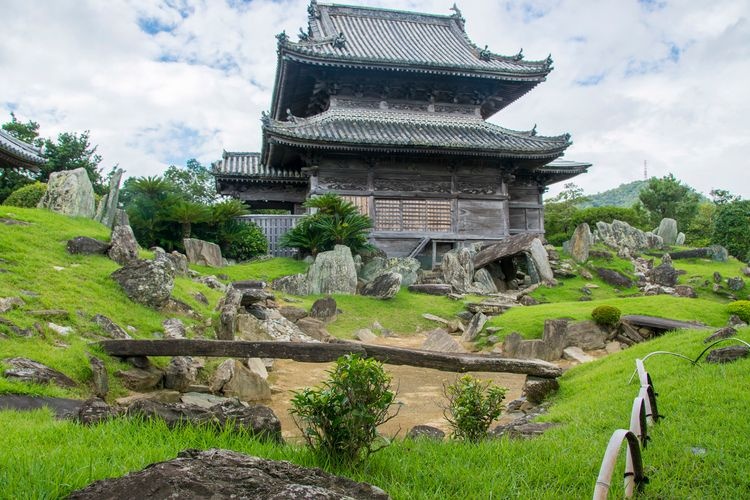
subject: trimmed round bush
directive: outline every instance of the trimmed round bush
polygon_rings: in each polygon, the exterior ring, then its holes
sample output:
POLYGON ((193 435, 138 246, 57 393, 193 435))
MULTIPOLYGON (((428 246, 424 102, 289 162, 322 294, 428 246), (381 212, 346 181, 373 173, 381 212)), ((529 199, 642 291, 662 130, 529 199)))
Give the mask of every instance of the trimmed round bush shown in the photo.
POLYGON ((737 316, 743 321, 750 324, 750 300, 738 300, 727 305, 727 309, 729 313, 737 316))
POLYGON ((24 186, 16 190, 9 195, 3 203, 3 205, 27 208, 35 208, 47 190, 47 184, 39 182, 35 182, 35 183, 24 186))
POLYGON ((616 307, 607 305, 603 305, 595 308, 591 314, 594 321, 598 324, 604 326, 615 326, 618 322, 622 312, 616 307))

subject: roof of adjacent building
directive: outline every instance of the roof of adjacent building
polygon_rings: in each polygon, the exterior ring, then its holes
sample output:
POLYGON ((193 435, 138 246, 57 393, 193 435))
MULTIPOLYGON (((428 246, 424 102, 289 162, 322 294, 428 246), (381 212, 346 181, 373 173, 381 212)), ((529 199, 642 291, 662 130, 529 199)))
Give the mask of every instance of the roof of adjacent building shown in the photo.
POLYGON ((34 171, 38 170, 40 165, 43 165, 46 161, 41 155, 41 151, 33 146, 16 138, 0 128, 0 167, 5 168, 22 168, 34 171))
POLYGON ((271 142, 332 150, 356 149, 361 151, 374 150, 393 152, 432 151, 451 154, 535 159, 558 158, 571 143, 569 134, 550 137, 536 135, 536 131, 514 131, 486 122, 478 115, 445 114, 426 112, 340 108, 332 108, 322 113, 308 118, 291 117, 290 121, 265 120, 264 131, 271 142))
POLYGON ((542 80, 551 70, 552 61, 550 57, 540 61, 524 61, 522 52, 509 56, 500 55, 475 45, 467 36, 460 11, 454 6, 452 15, 438 15, 374 8, 342 5, 320 4, 313 0, 308 9, 309 17, 308 32, 299 34, 299 42, 293 42, 283 33, 278 35, 280 46, 288 57, 299 56, 316 59, 319 64, 368 64, 410 71, 445 72, 456 73, 462 70, 471 75, 481 74, 492 78, 531 78, 542 80))
POLYGON ((537 169, 533 172, 544 178, 546 185, 569 179, 587 171, 592 165, 591 163, 557 159, 537 169))
POLYGON ((298 171, 278 169, 271 168, 260 162, 260 153, 256 152, 230 152, 224 151, 221 160, 212 163, 212 173, 215 177, 227 179, 230 178, 272 182, 293 182, 297 180, 302 182, 306 182, 306 178, 298 171))

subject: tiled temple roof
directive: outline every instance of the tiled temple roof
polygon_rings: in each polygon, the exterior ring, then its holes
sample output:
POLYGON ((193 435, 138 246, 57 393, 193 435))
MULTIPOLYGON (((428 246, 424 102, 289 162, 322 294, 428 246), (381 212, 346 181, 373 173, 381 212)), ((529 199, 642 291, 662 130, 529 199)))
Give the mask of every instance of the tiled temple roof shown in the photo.
POLYGON ((293 117, 287 122, 265 119, 264 130, 271 142, 292 145, 304 145, 310 148, 403 151, 417 151, 424 150, 473 155, 520 158, 558 158, 571 143, 569 134, 551 137, 538 136, 534 131, 522 132, 509 130, 484 121, 481 117, 474 115, 443 114, 426 112, 332 108, 322 113, 306 119, 293 117))
POLYGON ((587 171, 593 165, 590 163, 557 159, 539 168, 535 169, 534 173, 544 178, 546 184, 550 184, 569 179, 587 171))
POLYGON ((224 179, 233 178, 240 178, 248 180, 275 182, 275 181, 292 182, 297 181, 306 182, 306 177, 302 175, 299 171, 275 169, 262 164, 260 160, 260 153, 254 152, 230 152, 224 151, 222 159, 212 163, 212 173, 215 177, 224 179))
POLYGON ((5 168, 22 168, 34 171, 38 170, 40 165, 43 165, 46 161, 41 155, 40 150, 27 143, 20 140, 0 129, 0 167, 5 168))
POLYGON ((294 58, 295 54, 317 60, 319 64, 347 65, 347 63, 368 64, 412 71, 465 73, 503 79, 529 78, 541 81, 551 70, 552 60, 532 61, 524 60, 521 52, 512 56, 503 56, 477 46, 470 41, 464 29, 464 20, 456 7, 453 15, 438 15, 373 8, 338 5, 318 4, 313 0, 308 8, 309 16, 308 32, 299 34, 300 42, 293 42, 283 33, 278 36, 280 48, 286 56, 294 58))

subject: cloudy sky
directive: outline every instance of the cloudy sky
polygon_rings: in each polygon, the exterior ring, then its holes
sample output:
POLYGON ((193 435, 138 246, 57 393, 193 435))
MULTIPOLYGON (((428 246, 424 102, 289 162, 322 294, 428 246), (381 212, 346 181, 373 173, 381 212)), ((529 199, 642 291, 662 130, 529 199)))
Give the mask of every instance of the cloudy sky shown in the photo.
MULTIPOLYGON (((465 0, 459 2, 471 40, 497 53, 516 54, 521 47, 527 59, 544 59, 551 52, 555 68, 548 80, 490 120, 503 126, 528 131, 535 123, 541 135, 570 132, 574 142, 564 159, 593 162, 594 168, 576 180, 589 194, 642 178, 645 160, 649 175, 673 174, 706 194, 711 188, 724 188, 750 199, 750 176, 747 172, 750 144, 750 3, 745 0, 565 0, 511 1, 465 0)), ((11 110, 21 119, 40 122, 42 136, 53 136, 62 131, 90 131, 92 141, 98 145, 105 169, 117 163, 131 176, 155 175, 171 164, 183 165, 192 156, 207 164, 219 158, 222 151, 257 151, 260 146, 260 113, 269 108, 276 63, 276 32, 296 33, 307 24, 306 0, 233 0, 0 0, 3 23, 3 42, 0 46, 0 122, 8 121, 11 110)), ((451 0, 350 0, 341 2, 450 15, 451 0)))

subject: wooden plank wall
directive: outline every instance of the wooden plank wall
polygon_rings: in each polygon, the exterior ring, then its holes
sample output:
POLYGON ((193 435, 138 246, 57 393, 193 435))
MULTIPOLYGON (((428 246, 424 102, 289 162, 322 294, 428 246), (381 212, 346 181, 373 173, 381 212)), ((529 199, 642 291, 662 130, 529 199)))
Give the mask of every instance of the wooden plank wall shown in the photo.
POLYGON ((282 236, 296 225, 303 216, 301 215, 249 215, 236 218, 242 223, 254 223, 260 227, 268 241, 269 249, 268 253, 276 257, 291 257, 297 254, 297 249, 284 248, 279 245, 278 241, 282 236))

